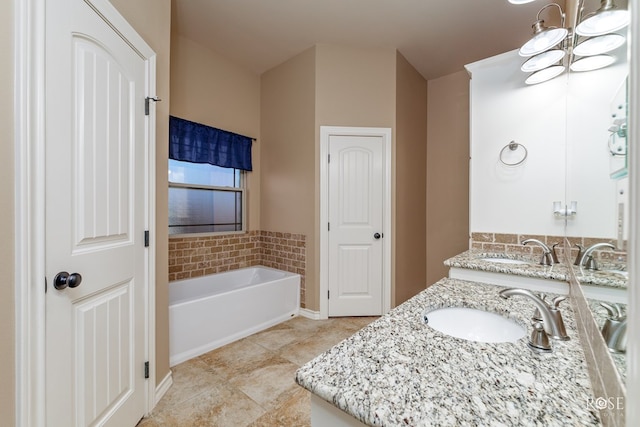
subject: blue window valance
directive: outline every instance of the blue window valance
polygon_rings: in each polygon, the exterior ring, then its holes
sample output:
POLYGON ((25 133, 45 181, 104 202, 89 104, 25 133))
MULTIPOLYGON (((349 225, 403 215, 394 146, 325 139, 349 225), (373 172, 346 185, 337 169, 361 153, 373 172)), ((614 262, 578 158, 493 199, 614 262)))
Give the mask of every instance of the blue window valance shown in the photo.
POLYGON ((170 136, 169 147, 169 157, 174 160, 185 161, 193 163, 207 163, 222 167, 239 169, 248 171, 252 170, 251 150, 252 138, 175 117, 170 116, 169 132, 170 136))

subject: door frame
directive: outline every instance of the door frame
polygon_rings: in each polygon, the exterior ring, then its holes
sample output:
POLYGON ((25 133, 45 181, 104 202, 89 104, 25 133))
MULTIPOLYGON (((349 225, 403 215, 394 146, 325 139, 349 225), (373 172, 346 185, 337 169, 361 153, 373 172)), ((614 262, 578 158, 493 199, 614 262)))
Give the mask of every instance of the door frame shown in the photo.
MULTIPOLYGON (((14 0, 14 149, 15 187, 14 203, 15 303, 15 412, 16 426, 46 426, 46 405, 45 362, 46 358, 45 313, 45 187, 45 87, 45 0, 14 0)), ((156 403, 155 348, 155 286, 155 245, 149 245, 145 255, 147 274, 145 285, 145 353, 151 367, 146 390, 145 414, 149 413, 156 403)), ((147 61, 145 96, 155 98, 156 78, 156 54, 107 0, 83 0, 115 26, 122 38, 135 42, 137 53, 147 61)), ((151 102, 150 114, 145 119, 146 158, 145 227, 155 237, 155 152, 155 108, 151 102)))
POLYGON ((382 239, 383 249, 383 269, 382 310, 385 315, 391 308, 391 249, 392 245, 391 212, 391 167, 392 137, 391 128, 363 127, 320 126, 320 154, 319 158, 320 180, 320 254, 320 309, 319 318, 328 319, 329 300, 323 296, 328 294, 329 286, 328 280, 329 274, 329 231, 327 226, 329 218, 329 182, 328 165, 329 143, 330 136, 373 136, 382 137, 383 149, 383 165, 384 169, 383 184, 383 228, 382 233, 386 236, 382 239))

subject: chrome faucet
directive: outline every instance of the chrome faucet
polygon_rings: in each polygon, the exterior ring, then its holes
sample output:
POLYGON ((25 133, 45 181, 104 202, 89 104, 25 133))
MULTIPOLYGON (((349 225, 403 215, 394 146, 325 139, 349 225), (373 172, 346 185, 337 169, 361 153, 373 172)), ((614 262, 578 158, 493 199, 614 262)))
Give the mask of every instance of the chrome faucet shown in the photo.
POLYGON ((502 298, 506 299, 512 296, 523 296, 529 298, 534 304, 538 310, 542 323, 543 329, 549 337, 558 340, 569 340, 558 305, 567 297, 559 296, 553 299, 551 305, 546 302, 529 290, 514 288, 509 288, 498 292, 502 298))
POLYGON ((543 252, 542 257, 540 263, 541 265, 550 266, 554 264, 554 258, 552 250, 545 244, 539 240, 535 239, 527 239, 521 242, 523 245, 527 245, 529 243, 533 243, 538 245, 542 247, 543 252))
POLYGON ((583 266, 588 269, 593 270, 598 270, 598 266, 595 259, 592 254, 594 250, 605 247, 610 249, 615 250, 615 246, 609 243, 604 242, 600 243, 597 243, 585 249, 582 255, 578 264, 577 265, 581 267, 583 266))
POLYGON ((619 304, 610 305, 606 303, 601 302, 600 305, 607 309, 609 316, 605 321, 601 330, 602 335, 611 353, 626 353, 627 329, 627 317, 623 315, 619 304))

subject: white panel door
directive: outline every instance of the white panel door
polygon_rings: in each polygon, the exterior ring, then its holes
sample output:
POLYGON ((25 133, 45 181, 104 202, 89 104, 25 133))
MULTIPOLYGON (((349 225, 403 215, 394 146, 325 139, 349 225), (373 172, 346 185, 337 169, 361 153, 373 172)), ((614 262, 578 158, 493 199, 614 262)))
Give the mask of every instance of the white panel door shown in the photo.
POLYGON ((48 286, 46 297, 46 417, 48 426, 82 426, 95 425, 134 426, 146 411, 146 383, 143 367, 147 356, 145 329, 146 321, 145 299, 147 262, 144 244, 146 169, 146 144, 144 108, 147 61, 100 15, 83 0, 47 1, 46 22, 46 239, 46 271, 48 286), (66 281, 62 271, 70 274, 66 281))
POLYGON ((330 135, 329 140, 329 251, 328 275, 329 281, 329 316, 347 316, 378 315, 382 314, 383 266, 383 167, 383 136, 330 135))

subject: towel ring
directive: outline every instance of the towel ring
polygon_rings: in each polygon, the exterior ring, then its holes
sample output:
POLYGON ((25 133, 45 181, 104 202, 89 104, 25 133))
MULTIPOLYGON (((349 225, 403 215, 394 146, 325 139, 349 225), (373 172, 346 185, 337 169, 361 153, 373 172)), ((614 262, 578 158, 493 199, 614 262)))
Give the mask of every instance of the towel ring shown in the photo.
POLYGON ((514 141, 511 141, 510 143, 504 146, 500 152, 499 157, 500 162, 507 166, 516 166, 521 164, 527 159, 528 152, 525 146, 514 141), (520 159, 514 162, 509 162, 504 160, 505 149, 514 152, 520 148, 522 148, 522 155, 520 159))

